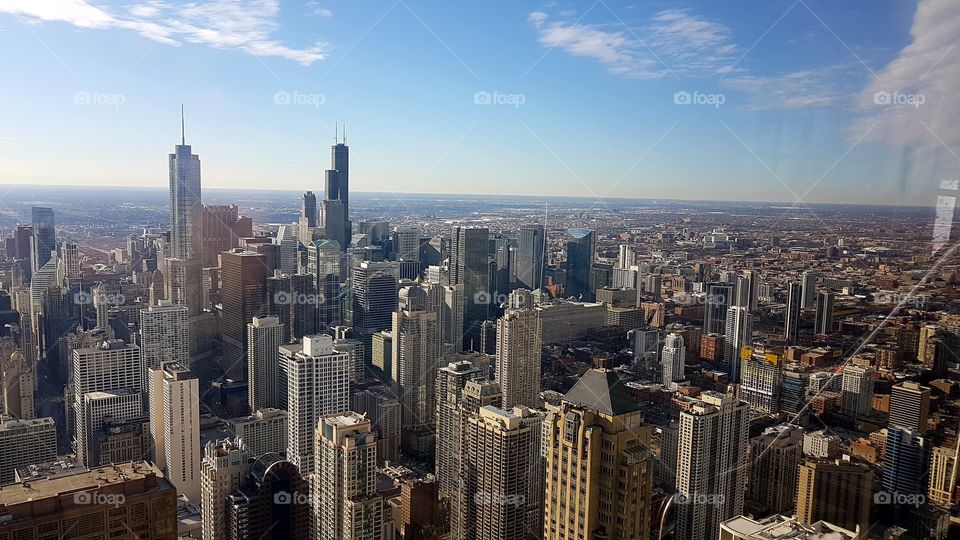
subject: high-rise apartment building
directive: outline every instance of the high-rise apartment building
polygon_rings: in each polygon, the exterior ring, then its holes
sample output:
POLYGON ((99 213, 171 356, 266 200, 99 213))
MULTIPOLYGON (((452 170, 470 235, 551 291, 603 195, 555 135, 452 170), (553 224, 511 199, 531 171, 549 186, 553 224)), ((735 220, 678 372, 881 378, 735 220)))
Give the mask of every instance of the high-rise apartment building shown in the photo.
POLYGON ((381 540, 383 513, 383 501, 377 490, 377 452, 376 436, 368 419, 354 411, 321 417, 316 428, 315 456, 316 470, 312 483, 312 495, 316 540, 356 539, 361 540, 381 540))
POLYGON ((440 499, 450 499, 456 492, 460 477, 460 467, 462 452, 462 431, 465 418, 471 411, 465 409, 463 400, 464 388, 468 381, 484 377, 483 372, 467 361, 452 362, 438 370, 436 386, 436 437, 435 468, 440 499))
POLYGON ((874 391, 874 368, 852 365, 848 365, 843 368, 842 383, 842 410, 851 415, 861 416, 871 414, 874 391))
POLYGON ((289 419, 287 458, 306 476, 314 471, 314 452, 315 430, 318 419, 322 416, 349 411, 349 395, 350 363, 348 353, 337 353, 333 347, 333 338, 327 335, 305 336, 301 344, 287 345, 280 348, 281 368, 286 374, 287 400, 289 419))
POLYGON ((728 310, 732 305, 734 293, 734 284, 719 282, 717 283, 709 283, 706 287, 706 293, 704 311, 704 334, 724 334, 726 330, 726 319, 728 310))
POLYGON ((543 466, 540 444, 543 416, 525 407, 515 407, 512 411, 490 406, 483 406, 466 419, 463 432, 462 477, 458 499, 465 502, 459 506, 458 530, 464 540, 526 538, 528 531, 537 531, 541 525, 539 521, 543 496, 542 471, 543 466))
POLYGON ((266 315, 267 302, 265 292, 266 279, 269 275, 265 255, 237 248, 220 254, 221 264, 221 293, 222 315, 221 330, 223 343, 224 369, 230 377, 241 380, 246 377, 247 343, 247 326, 253 317, 266 315))
POLYGON ((150 425, 156 462, 181 494, 185 495, 189 500, 197 502, 201 500, 200 460, 201 456, 199 396, 199 380, 190 370, 181 364, 170 363, 158 368, 149 368, 150 386, 150 425))
POLYGON ((509 300, 511 306, 497 322, 496 343, 496 381, 500 386, 503 396, 503 407, 508 408, 520 405, 530 407, 539 407, 541 363, 541 338, 542 334, 540 312, 529 303, 520 301, 524 296, 525 289, 519 289, 511 293, 509 300))
POLYGON ((725 345, 724 360, 727 366, 727 371, 731 382, 739 382, 741 377, 742 357, 741 353, 743 348, 751 345, 753 326, 753 318, 747 307, 734 306, 727 309, 725 324, 724 341, 725 345))
MULTIPOLYGON (((435 392, 436 374, 441 358, 438 315, 434 310, 427 311, 425 303, 407 306, 414 309, 399 309, 393 314, 392 341, 392 380, 394 390, 402 404, 403 445, 414 453, 426 455, 432 451, 436 397, 435 392)), ((420 287, 410 287, 410 293, 414 295, 426 295, 420 287)))
POLYGON ((785 323, 783 336, 786 341, 791 344, 795 343, 798 335, 799 323, 802 311, 802 285, 798 282, 790 282, 787 293, 787 299, 785 317, 784 316, 785 323))
POLYGON ((376 436, 378 448, 377 453, 378 465, 383 465, 387 462, 395 463, 399 461, 402 429, 402 405, 393 392, 383 385, 375 385, 351 395, 351 410, 364 415, 370 419, 372 428, 376 436))
POLYGON ((281 373, 279 363, 280 356, 279 349, 284 343, 284 329, 277 317, 253 317, 247 328, 248 350, 247 366, 248 400, 251 411, 267 408, 286 408, 286 396, 282 394, 281 373))
POLYGON ((735 397, 705 390, 701 395, 700 400, 688 410, 681 412, 678 437, 677 490, 684 503, 677 508, 676 539, 691 540, 719 537, 719 523, 727 519, 742 514, 748 476, 747 457, 749 422, 749 406, 735 397))
POLYGON ((201 463, 201 490, 202 528, 203 538, 207 540, 228 540, 227 506, 229 497, 244 481, 250 472, 253 465, 253 461, 242 438, 238 436, 235 440, 227 439, 207 442, 204 448, 204 454, 201 463))
POLYGON ((176 305, 162 300, 158 305, 152 305, 140 310, 140 341, 141 353, 145 368, 158 368, 163 364, 169 362, 190 363, 189 310, 186 305, 176 305))
POLYGON ((32 227, 31 247, 32 255, 32 271, 34 272, 46 265, 52 256, 52 252, 57 249, 56 240, 56 228, 54 212, 52 208, 46 207, 31 207, 32 227))
POLYGON ((790 514, 794 506, 797 488, 797 471, 803 455, 803 430, 791 424, 783 424, 765 429, 763 434, 750 440, 749 446, 750 468, 750 477, 747 495, 748 506, 764 514, 790 514))
POLYGON ((232 426, 236 437, 243 440, 244 445, 253 459, 268 453, 285 453, 288 446, 288 426, 289 416, 286 410, 271 408, 254 410, 251 415, 229 419, 228 423, 232 426))
POLYGON ((802 289, 801 298, 801 308, 805 310, 814 308, 816 300, 818 273, 813 271, 804 271, 801 276, 801 285, 802 289))
POLYGON ((761 353, 757 351, 753 351, 740 359, 740 399, 748 403, 753 410, 766 414, 778 414, 781 404, 781 394, 784 390, 784 380, 782 360, 779 355, 772 353, 761 353))
POLYGON ((243 481, 226 500, 226 538, 231 539, 292 539, 311 538, 310 528, 309 491, 307 475, 301 473, 295 465, 278 454, 270 453, 256 459, 243 481))
POLYGON ((685 370, 686 348, 684 339, 682 335, 676 332, 672 332, 666 336, 661 353, 661 379, 663 384, 669 387, 675 387, 676 381, 682 381, 685 377, 685 370))
POLYGON ((593 230, 581 228, 574 228, 567 231, 566 248, 566 281, 565 296, 571 296, 587 301, 593 301, 595 293, 595 286, 593 278, 593 265, 596 246, 596 234, 593 230))
POLYGON ((202 210, 203 260, 203 267, 219 267, 219 254, 223 252, 240 246, 241 239, 253 236, 252 225, 252 218, 240 216, 238 206, 234 205, 203 205, 202 210))
POLYGON ((931 391, 929 387, 925 387, 914 381, 905 381, 895 385, 891 389, 889 412, 889 425, 913 430, 922 434, 927 431, 927 421, 929 416, 931 391))

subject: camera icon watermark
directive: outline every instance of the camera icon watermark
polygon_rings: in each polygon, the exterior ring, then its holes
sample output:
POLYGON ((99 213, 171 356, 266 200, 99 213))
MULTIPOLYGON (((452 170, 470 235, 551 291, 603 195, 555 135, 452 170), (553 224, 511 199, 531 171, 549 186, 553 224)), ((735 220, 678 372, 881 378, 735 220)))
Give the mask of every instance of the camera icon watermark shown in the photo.
POLYGON ((296 492, 293 493, 281 490, 275 493, 273 499, 275 505, 305 505, 309 504, 309 498, 307 494, 296 492))
POLYGON ((926 503, 926 496, 921 493, 907 493, 880 491, 873 495, 874 504, 879 505, 896 505, 920 507, 926 503))
POLYGON ((518 93, 504 93, 497 91, 488 91, 483 90, 473 93, 473 103, 476 105, 506 105, 518 108, 526 102, 526 98, 524 94, 518 93))
POLYGON ((117 109, 126 102, 126 95, 119 93, 106 93, 98 91, 88 91, 82 90, 76 92, 73 96, 73 103, 76 105, 94 105, 111 106, 117 109))
POLYGON ((310 106, 318 108, 325 103, 325 95, 318 93, 306 93, 298 91, 290 91, 283 90, 273 93, 273 103, 276 105, 293 105, 310 106))
POLYGON ((873 294, 873 303, 880 305, 896 305, 908 308, 922 308, 926 302, 925 296, 906 293, 894 292, 888 292, 880 291, 873 294))
POLYGON ((112 506, 116 508, 125 504, 125 496, 122 494, 110 494, 95 492, 82 491, 74 493, 73 499, 75 505, 97 505, 112 506))
POLYGON ((691 504, 700 505, 706 505, 719 506, 723 504, 725 500, 725 496, 722 494, 690 493, 677 492, 674 496, 674 502, 678 505, 687 505, 691 504))
POLYGON ((690 91, 681 90, 673 94, 673 102, 677 105, 702 105, 711 106, 718 108, 725 103, 726 99, 725 94, 719 93, 702 93, 698 91, 688 92, 690 91))
POLYGON ((118 306, 126 303, 126 299, 124 295, 120 293, 94 293, 81 291, 73 295, 73 302, 78 305, 105 305, 118 306))
POLYGON ((920 93, 901 93, 897 91, 892 92, 884 91, 878 91, 873 94, 873 101, 875 105, 886 106, 899 106, 903 105, 912 106, 918 108, 925 103, 925 95, 920 93))

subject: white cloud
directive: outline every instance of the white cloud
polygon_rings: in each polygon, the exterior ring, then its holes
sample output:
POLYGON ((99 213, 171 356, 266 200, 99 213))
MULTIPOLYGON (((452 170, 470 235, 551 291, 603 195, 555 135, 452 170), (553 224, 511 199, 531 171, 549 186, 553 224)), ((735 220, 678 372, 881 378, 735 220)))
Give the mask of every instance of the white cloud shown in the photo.
POLYGON ((310 14, 321 17, 333 17, 333 12, 329 9, 321 6, 317 0, 310 0, 307 4, 308 9, 310 14))
POLYGON ((183 42, 209 45, 216 48, 240 50, 256 56, 274 56, 296 61, 307 66, 326 57, 321 44, 303 48, 292 48, 269 36, 280 27, 277 21, 279 10, 278 0, 216 0, 175 4, 158 0, 147 0, 127 8, 125 12, 109 11, 86 0, 0 0, 0 11, 22 17, 29 22, 62 22, 81 28, 98 29, 119 28, 133 31, 149 39, 170 45, 178 45, 183 42))
POLYGON ((795 71, 773 76, 740 75, 722 80, 725 86, 745 93, 747 97, 745 108, 749 110, 790 109, 831 106, 841 103, 849 93, 840 89, 838 82, 846 70, 857 69, 849 66, 832 66, 830 67, 795 71))
MULTIPOLYGON (((851 129, 851 137, 856 137, 869 125, 877 123, 877 128, 871 132, 871 139, 883 141, 895 146, 908 145, 920 152, 941 151, 960 155, 960 101, 957 97, 957 90, 960 86, 960 48, 957 31, 960 26, 960 4, 953 0, 920 0, 911 29, 912 41, 877 75, 858 97, 858 107, 862 115, 851 129), (903 104, 883 104, 883 93, 902 96, 903 104), (914 107, 907 100, 909 96, 922 97, 923 104, 914 107), (881 103, 874 98, 879 94, 881 103)), ((955 160, 948 158, 953 165, 955 170, 955 160)))
POLYGON ((547 13, 540 11, 529 13, 528 20, 538 32, 538 42, 544 47, 561 49, 572 55, 591 58, 605 64, 614 74, 643 79, 660 78, 669 75, 693 77, 711 76, 725 73, 733 68, 737 46, 731 42, 729 29, 725 25, 697 17, 685 10, 672 9, 658 12, 645 24, 634 28, 621 24, 614 26, 571 22, 569 15, 553 21, 547 13))

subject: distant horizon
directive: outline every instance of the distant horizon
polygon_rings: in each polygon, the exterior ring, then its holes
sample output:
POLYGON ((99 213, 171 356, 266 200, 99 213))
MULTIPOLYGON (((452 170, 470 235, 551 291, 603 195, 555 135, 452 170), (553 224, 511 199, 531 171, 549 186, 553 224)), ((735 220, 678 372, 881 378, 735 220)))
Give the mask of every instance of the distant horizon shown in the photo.
MULTIPOLYGON (((646 198, 619 196, 596 197, 580 195, 570 195, 463 193, 419 192, 362 191, 350 189, 351 195, 381 195, 399 198, 410 196, 415 197, 435 196, 442 197, 464 197, 472 199, 489 198, 564 199, 596 201, 678 202, 676 203, 714 203, 751 205, 756 204, 767 205, 802 206, 840 207, 849 206, 887 208, 936 209, 936 205, 908 204, 891 204, 860 202, 831 202, 807 201, 800 203, 784 200, 691 199, 662 197, 646 198)), ((160 185, 135 186, 125 185, 87 185, 65 184, 8 184, 0 183, 0 191, 8 188, 25 189, 45 189, 66 188, 83 190, 104 189, 167 191, 169 187, 160 185)), ((214 186, 210 187, 203 186, 202 191, 224 191, 302 194, 309 190, 319 196, 323 194, 323 190, 311 189, 231 187, 214 186)))

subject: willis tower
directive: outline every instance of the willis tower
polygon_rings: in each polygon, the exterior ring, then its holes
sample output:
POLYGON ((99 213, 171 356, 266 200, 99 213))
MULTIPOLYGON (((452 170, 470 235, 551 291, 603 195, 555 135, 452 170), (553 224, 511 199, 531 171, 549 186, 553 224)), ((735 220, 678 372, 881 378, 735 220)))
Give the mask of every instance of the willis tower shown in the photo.
POLYGON ((322 222, 325 238, 339 242, 341 251, 345 251, 349 245, 352 237, 351 224, 349 217, 349 150, 346 144, 346 137, 345 132, 341 143, 339 133, 335 133, 334 144, 331 149, 332 169, 325 171, 325 180, 324 199, 322 205, 322 222))

